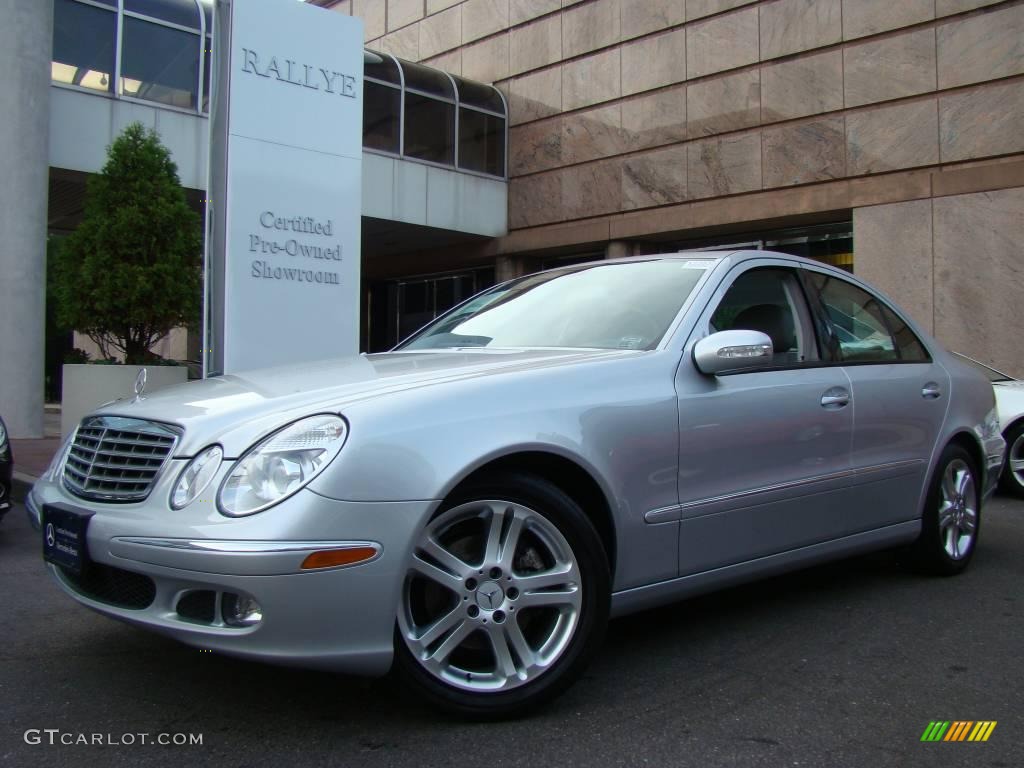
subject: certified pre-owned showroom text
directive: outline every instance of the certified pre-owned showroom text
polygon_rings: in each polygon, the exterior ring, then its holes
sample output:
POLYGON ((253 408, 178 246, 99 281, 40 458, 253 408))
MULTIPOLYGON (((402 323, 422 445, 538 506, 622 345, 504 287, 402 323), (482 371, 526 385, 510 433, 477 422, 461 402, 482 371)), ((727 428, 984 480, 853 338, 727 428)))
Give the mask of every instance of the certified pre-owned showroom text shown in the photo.
POLYGON ((203 733, 151 733, 147 732, 133 733, 92 733, 65 731, 60 729, 46 728, 25 730, 23 738, 26 744, 32 745, 67 746, 127 746, 148 745, 171 746, 201 746, 203 742, 203 733))

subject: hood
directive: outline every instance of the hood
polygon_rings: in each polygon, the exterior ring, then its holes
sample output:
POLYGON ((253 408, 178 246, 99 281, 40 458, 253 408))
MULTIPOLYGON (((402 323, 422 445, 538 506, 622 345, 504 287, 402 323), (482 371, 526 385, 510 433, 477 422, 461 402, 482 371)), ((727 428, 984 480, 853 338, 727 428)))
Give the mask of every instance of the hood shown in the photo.
MULTIPOLYGON (((136 400, 124 399, 104 405, 98 412, 170 423, 185 427, 185 437, 175 453, 187 456, 213 440, 245 424, 245 433, 259 433, 305 415, 325 411, 340 411, 352 402, 418 387, 465 379, 569 364, 597 358, 636 355, 636 351, 543 349, 539 350, 473 350, 397 352, 356 356, 228 374, 159 390, 136 400)), ((223 445, 230 457, 237 449, 233 445, 223 445)))
POLYGON ((1007 381, 992 382, 997 391, 1001 389, 1018 392, 1024 390, 1024 381, 1020 380, 1005 380, 1007 381))

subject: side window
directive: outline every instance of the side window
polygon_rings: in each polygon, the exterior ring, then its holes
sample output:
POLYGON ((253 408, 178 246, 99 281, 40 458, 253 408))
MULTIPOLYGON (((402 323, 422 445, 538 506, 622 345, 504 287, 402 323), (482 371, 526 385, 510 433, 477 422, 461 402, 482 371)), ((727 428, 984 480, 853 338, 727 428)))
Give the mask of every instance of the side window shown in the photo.
POLYGON ((809 270, 807 277, 818 294, 841 360, 847 362, 927 361, 928 356, 923 346, 910 329, 884 304, 868 292, 839 278, 809 270))
POLYGON ((771 338, 774 350, 773 366, 791 366, 820 359, 808 309, 799 282, 790 270, 773 268, 758 268, 742 273, 730 286, 711 317, 709 332, 740 329, 761 331, 771 338))
POLYGON ((894 339, 901 359, 906 362, 929 362, 930 358, 922 343, 910 329, 888 306, 880 302, 883 314, 894 339))

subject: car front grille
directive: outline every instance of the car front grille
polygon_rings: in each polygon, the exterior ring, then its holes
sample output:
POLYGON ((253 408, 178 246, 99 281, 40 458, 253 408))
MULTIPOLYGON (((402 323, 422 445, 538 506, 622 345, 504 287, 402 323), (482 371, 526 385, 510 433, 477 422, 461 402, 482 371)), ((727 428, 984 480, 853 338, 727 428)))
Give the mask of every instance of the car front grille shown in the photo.
POLYGON ((181 434, 180 429, 162 423, 121 417, 95 416, 83 420, 76 433, 64 464, 63 477, 65 488, 81 498, 115 502, 130 502, 144 500, 151 491, 159 472, 181 434))

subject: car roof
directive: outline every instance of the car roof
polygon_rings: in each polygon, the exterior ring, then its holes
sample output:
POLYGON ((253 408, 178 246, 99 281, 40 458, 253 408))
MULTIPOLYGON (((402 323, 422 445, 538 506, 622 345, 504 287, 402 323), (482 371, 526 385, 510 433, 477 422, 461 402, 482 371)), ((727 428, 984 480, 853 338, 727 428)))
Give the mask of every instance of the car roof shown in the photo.
POLYGON ((737 249, 735 250, 692 250, 655 254, 648 254, 592 261, 552 268, 542 271, 553 271, 589 265, 624 263, 635 263, 641 261, 678 260, 680 261, 705 259, 717 261, 728 259, 735 264, 747 261, 766 259, 777 259, 832 271, 836 271, 834 267, 817 260, 780 252, 767 250, 737 249))

